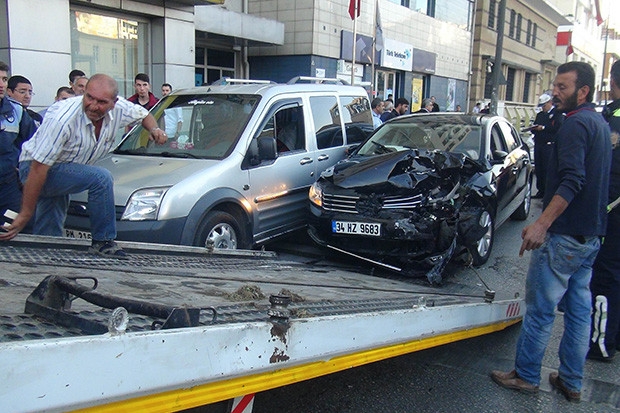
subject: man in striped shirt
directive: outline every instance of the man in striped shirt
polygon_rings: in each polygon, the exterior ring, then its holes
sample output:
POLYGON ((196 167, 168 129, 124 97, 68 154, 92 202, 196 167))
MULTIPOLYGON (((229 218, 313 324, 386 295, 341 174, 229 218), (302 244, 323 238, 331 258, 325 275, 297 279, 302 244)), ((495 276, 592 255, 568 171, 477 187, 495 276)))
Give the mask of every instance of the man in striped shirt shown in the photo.
POLYGON ((84 95, 58 102, 49 108, 43 123, 27 145, 23 145, 20 160, 20 178, 25 183, 21 211, 11 224, 4 227, 6 233, 0 235, 0 240, 7 240, 16 236, 30 219, 35 216, 34 234, 61 236, 69 202, 69 195, 87 190, 93 242, 89 252, 100 255, 122 258, 127 255, 114 241, 116 237, 116 223, 112 176, 110 172, 93 164, 108 153, 114 145, 114 137, 118 129, 141 120, 143 127, 150 131, 150 139, 159 144, 165 143, 167 139, 165 132, 157 127, 156 119, 139 105, 134 105, 118 95, 118 87, 115 80, 105 74, 96 74, 88 81, 84 95))

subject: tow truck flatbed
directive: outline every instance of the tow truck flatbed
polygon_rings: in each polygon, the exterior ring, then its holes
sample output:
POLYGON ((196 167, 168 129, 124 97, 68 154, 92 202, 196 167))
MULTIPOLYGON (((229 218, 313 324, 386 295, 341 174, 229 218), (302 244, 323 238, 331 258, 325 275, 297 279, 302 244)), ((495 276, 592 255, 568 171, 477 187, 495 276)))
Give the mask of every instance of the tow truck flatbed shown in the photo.
POLYGON ((0 352, 1 378, 0 403, 8 411, 177 411, 239 397, 391 357, 504 329, 521 320, 524 306, 516 289, 494 293, 479 283, 454 279, 439 288, 428 285, 425 279, 414 280, 403 277, 379 277, 366 270, 313 258, 293 260, 268 251, 208 251, 198 248, 148 244, 120 243, 131 254, 126 261, 86 254, 88 241, 20 235, 15 241, 0 245, 0 352))

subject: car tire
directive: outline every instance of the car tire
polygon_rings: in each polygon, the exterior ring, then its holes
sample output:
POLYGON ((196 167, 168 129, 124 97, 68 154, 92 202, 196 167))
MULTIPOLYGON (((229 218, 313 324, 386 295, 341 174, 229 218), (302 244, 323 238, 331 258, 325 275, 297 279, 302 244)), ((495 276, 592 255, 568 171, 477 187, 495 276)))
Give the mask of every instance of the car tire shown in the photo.
POLYGON ((478 224, 486 229, 482 237, 473 243, 467 246, 472 258, 472 264, 475 266, 481 266, 487 262, 491 253, 494 241, 494 233, 495 229, 493 212, 489 208, 485 208, 481 212, 477 219, 478 224))
POLYGON ((527 219, 529 215, 531 206, 531 199, 532 181, 528 180, 526 189, 526 193, 525 198, 516 210, 512 213, 511 218, 515 220, 519 220, 522 221, 527 219))
POLYGON ((242 227, 234 216, 226 212, 220 211, 213 211, 208 213, 202 222, 197 233, 195 245, 212 249, 245 249, 249 248, 244 232, 241 229, 242 227))

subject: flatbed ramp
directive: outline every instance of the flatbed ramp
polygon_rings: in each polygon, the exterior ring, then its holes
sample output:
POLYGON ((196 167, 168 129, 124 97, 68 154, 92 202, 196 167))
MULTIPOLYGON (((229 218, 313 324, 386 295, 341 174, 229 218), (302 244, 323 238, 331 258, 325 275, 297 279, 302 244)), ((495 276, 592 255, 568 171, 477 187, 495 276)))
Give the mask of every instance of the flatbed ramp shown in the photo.
POLYGON ((21 235, 13 242, 0 244, 0 366, 0 404, 6 412, 33 411, 177 411, 228 400, 395 356, 497 331, 521 320, 525 308, 517 293, 509 291, 493 293, 481 283, 459 284, 458 277, 441 287, 432 287, 423 280, 375 275, 370 271, 315 259, 290 259, 265 251, 207 252, 203 249, 163 245, 121 243, 131 256, 125 261, 86 254, 88 242, 21 235))

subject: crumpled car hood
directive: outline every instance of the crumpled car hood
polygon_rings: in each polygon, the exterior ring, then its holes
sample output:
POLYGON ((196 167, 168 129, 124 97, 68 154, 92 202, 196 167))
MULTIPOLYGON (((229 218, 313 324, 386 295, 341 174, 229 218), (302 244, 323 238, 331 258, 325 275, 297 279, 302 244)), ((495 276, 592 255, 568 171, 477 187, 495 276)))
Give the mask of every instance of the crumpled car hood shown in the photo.
POLYGON ((456 173, 462 173, 464 168, 467 175, 472 175, 477 172, 483 172, 491 168, 487 165, 472 160, 465 155, 442 151, 408 150, 375 156, 371 158, 353 156, 337 164, 323 173, 321 177, 344 189, 364 188, 374 191, 379 190, 381 186, 389 185, 396 188, 413 189, 428 178, 441 178, 456 173))

